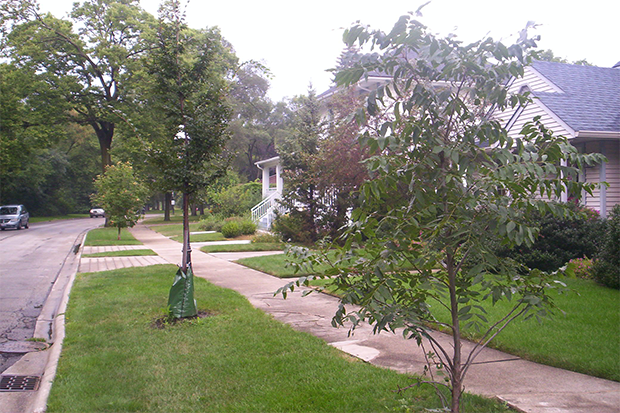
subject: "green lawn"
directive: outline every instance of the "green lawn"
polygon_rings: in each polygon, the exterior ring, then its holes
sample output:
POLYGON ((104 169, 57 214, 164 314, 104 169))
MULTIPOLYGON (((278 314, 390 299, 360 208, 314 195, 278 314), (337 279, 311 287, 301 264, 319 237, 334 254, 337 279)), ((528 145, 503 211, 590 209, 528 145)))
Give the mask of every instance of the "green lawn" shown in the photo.
MULTIPOLYGON (((143 222, 143 223, 147 225, 167 224, 176 223, 183 223, 183 216, 182 211, 177 211, 176 215, 171 215, 170 221, 164 221, 163 210, 158 213, 163 215, 149 218, 147 213, 143 222)), ((203 217, 199 216, 189 216, 189 222, 196 222, 198 221, 203 217)))
MULTIPOLYGON (((572 291, 562 294, 552 293, 556 304, 564 313, 558 311, 553 318, 544 319, 539 323, 534 317, 528 320, 517 319, 496 337, 492 347, 538 362, 620 382, 620 291, 600 286, 589 280, 575 279, 562 279, 572 291)), ((485 305, 489 319, 499 319, 500 314, 505 314, 509 303, 501 302, 495 306, 485 305)), ((448 321, 448 312, 436 307, 436 314, 441 320, 448 321)), ((466 333, 474 334, 473 330, 466 333)))
MULTIPOLYGON (((182 224, 170 224, 168 225, 156 225, 150 226, 151 229, 178 242, 182 242, 182 231, 183 229, 182 224)), ((220 233, 207 233, 205 234, 196 234, 190 235, 190 242, 198 242, 221 241, 227 239, 220 233)), ((199 223, 192 223, 190 226, 190 232, 200 232, 199 223)))
POLYGON ((86 254, 82 254, 82 257, 88 258, 107 257, 115 257, 138 256, 152 256, 157 255, 153 250, 149 249, 135 249, 131 250, 127 250, 106 252, 86 254))
MULTIPOLYGON (((589 280, 573 279, 563 279, 572 290, 564 294, 554 294, 556 304, 565 314, 559 312, 551 319, 544 320, 540 323, 534 318, 527 320, 520 319, 515 321, 492 342, 492 347, 538 362, 620 382, 620 347, 618 339, 620 335, 620 291, 602 287, 589 280)), ((280 277, 300 277, 308 273, 294 273, 293 267, 286 267, 286 261, 292 260, 284 254, 243 259, 238 262, 249 267, 280 277)), ((507 303, 501 303, 495 306, 485 305, 489 320, 498 320, 506 311, 507 303)), ((435 315, 443 321, 449 321, 447 311, 435 304, 435 315)), ((326 280, 314 280, 313 285, 324 285, 326 280)), ((475 331, 464 332, 475 337, 475 331)))
MULTIPOLYGON (((29 220, 30 223, 46 222, 48 221, 63 220, 79 218, 86 218, 90 216, 88 213, 86 214, 69 214, 61 216, 43 217, 30 217, 29 220)), ((104 222, 102 218, 102 223, 104 222)))
POLYGON ((121 240, 117 239, 118 232, 117 228, 111 228, 98 228, 89 231, 85 242, 85 246, 99 246, 122 245, 141 245, 142 243, 136 239, 127 229, 121 229, 121 240))
MULTIPOLYGON (((364 363, 345 355, 316 337, 296 331, 251 306, 246 299, 233 291, 217 287, 196 277, 196 298, 199 310, 208 312, 210 317, 157 329, 154 322, 163 315, 169 289, 177 268, 169 264, 104 272, 79 274, 74 285, 66 316, 66 336, 60 361, 48 405, 47 412, 241 412, 422 412, 439 407, 437 397, 429 387, 417 388, 401 394, 394 391, 413 382, 410 377, 364 363)), ((466 394, 464 402, 464 412, 503 412, 507 408, 496 402, 466 394)))
POLYGON ((285 249, 286 244, 282 243, 261 243, 259 242, 255 243, 253 242, 249 244, 238 244, 216 245, 210 245, 201 247, 200 250, 207 253, 218 252, 234 252, 257 251, 281 251, 285 249))

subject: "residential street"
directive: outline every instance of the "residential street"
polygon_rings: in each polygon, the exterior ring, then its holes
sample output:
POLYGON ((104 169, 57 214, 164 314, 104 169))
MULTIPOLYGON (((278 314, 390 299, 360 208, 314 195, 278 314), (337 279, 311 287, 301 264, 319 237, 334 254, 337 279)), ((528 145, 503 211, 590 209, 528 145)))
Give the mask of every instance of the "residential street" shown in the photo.
MULTIPOLYGON (((32 350, 37 343, 25 340, 33 337, 37 318, 40 314, 53 284, 66 265, 75 255, 75 245, 78 245, 82 235, 88 230, 103 224, 103 218, 92 219, 91 218, 55 221, 31 224, 29 229, 0 231, 0 372, 4 371, 24 353, 32 350)), ((42 328, 49 335, 49 329, 42 328)))

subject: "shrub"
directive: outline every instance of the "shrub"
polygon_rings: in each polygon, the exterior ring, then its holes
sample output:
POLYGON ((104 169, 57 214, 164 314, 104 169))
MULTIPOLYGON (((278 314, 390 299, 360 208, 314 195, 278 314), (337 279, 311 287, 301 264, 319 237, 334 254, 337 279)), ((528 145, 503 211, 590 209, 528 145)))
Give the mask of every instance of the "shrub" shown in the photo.
POLYGON ((512 258, 521 263, 531 268, 535 268, 545 271, 555 271, 572 259, 586 257, 592 257, 596 255, 601 244, 601 235, 605 228, 605 222, 601 220, 595 211, 570 203, 569 207, 578 215, 574 217, 555 217, 550 214, 546 215, 535 215, 530 218, 532 224, 540 228, 539 237, 531 247, 522 246, 500 252, 501 255, 512 258))
POLYGON ((224 237, 229 238, 233 238, 241 235, 241 227, 238 221, 228 221, 224 223, 221 229, 221 232, 224 237))
POLYGON ((586 258, 575 258, 568 262, 574 264, 574 271, 575 277, 583 279, 592 279, 592 272, 593 260, 586 258))
POLYGON ((233 238, 242 235, 251 235, 255 233, 257 227, 255 223, 248 218, 238 217, 230 217, 232 218, 227 218, 221 228, 221 232, 224 237, 229 238, 233 238))
POLYGON ((592 275, 596 282, 600 284, 611 288, 620 289, 620 204, 614 206, 607 221, 607 226, 600 251, 597 255, 592 270, 592 275))
POLYGON ((199 226, 201 230, 206 231, 212 231, 221 232, 222 226, 224 222, 224 218, 219 214, 206 214, 200 221, 199 226))
POLYGON ((272 231, 279 235, 283 241, 309 245, 313 244, 316 240, 316 233, 312 226, 312 217, 304 210, 293 210, 288 213, 277 217, 272 225, 272 231))
POLYGON ((277 243, 281 242, 280 238, 277 236, 273 234, 269 233, 262 233, 264 234, 260 234, 253 238, 252 243, 277 243))

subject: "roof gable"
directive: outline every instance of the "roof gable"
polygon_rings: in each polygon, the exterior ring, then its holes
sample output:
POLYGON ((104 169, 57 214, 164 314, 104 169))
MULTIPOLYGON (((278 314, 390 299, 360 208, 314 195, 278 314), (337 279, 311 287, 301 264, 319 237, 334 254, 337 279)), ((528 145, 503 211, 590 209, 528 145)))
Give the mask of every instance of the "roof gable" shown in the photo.
POLYGON ((560 119, 576 131, 620 132, 620 69, 573 65, 560 63, 539 61, 532 64, 532 68, 549 82, 554 85, 558 92, 549 92, 533 91, 534 95, 550 110, 560 119))

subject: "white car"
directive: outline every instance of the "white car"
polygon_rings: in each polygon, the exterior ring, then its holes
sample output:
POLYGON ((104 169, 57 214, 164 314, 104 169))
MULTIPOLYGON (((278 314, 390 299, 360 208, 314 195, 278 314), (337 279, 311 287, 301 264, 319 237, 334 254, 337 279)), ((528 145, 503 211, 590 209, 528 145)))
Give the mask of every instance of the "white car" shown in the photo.
POLYGON ((92 208, 90 211, 90 216, 91 218, 96 217, 105 217, 105 211, 101 208, 92 208))

